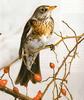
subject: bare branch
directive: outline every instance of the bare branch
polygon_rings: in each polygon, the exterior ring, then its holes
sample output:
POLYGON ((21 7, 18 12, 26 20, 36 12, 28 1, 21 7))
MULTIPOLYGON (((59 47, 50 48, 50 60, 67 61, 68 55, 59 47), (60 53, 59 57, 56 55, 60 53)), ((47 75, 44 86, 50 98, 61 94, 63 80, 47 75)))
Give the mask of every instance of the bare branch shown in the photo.
MULTIPOLYGON (((62 62, 62 63, 55 74, 55 76, 56 78, 61 69, 64 64, 69 56, 74 50, 84 39, 83 37, 79 42, 78 40, 78 42, 67 55, 63 61, 62 62)), ((43 93, 42 97, 43 97, 49 87, 54 81, 56 79, 53 78, 46 87, 43 93)), ((63 78, 63 80, 64 80, 64 79, 63 78)))
POLYGON ((18 98, 22 100, 33 100, 33 99, 20 93, 15 93, 13 90, 6 87, 1 87, 0 85, 0 90, 3 91, 8 94, 12 95, 13 97, 18 98))

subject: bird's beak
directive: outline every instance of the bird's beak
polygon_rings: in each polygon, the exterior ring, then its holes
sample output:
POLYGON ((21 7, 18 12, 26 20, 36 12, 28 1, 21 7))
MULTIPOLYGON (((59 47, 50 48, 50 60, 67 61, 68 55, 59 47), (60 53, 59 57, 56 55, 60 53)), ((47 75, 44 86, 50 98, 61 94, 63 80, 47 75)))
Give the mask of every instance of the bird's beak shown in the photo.
POLYGON ((56 8, 58 6, 48 6, 48 10, 50 11, 56 8))

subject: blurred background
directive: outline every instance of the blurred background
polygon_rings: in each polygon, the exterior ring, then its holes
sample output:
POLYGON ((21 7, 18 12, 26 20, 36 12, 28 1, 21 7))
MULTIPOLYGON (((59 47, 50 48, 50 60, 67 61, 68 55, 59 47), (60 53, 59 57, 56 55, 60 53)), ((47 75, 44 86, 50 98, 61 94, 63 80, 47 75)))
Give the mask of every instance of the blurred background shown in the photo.
MULTIPOLYGON (((54 31, 58 33, 61 31, 65 34, 69 35, 73 35, 73 34, 62 22, 63 19, 66 22, 76 31, 77 35, 84 33, 84 0, 29 0, 0 0, 0 33, 2 33, 2 35, 0 37, 0 67, 6 66, 8 64, 14 60, 18 56, 18 52, 19 48, 20 40, 23 30, 25 24, 29 18, 30 18, 34 11, 38 6, 46 4, 47 5, 56 5, 58 6, 56 10, 53 11, 52 15, 55 21, 55 27, 54 31)), ((84 72, 84 42, 82 42, 79 47, 78 52, 79 50, 79 59, 77 56, 72 65, 71 72, 71 73, 69 77, 69 81, 68 86, 73 96, 73 100, 84 100, 84 76, 83 78, 84 72)), ((41 56, 40 58, 42 75, 43 79, 45 79, 49 76, 52 75, 52 71, 49 67, 49 63, 52 62, 56 63, 55 57, 53 53, 48 49, 46 50, 42 50, 41 52, 41 56)), ((29 84, 28 93, 31 97, 35 96, 37 92, 39 89, 44 90, 46 82, 42 84, 39 84, 39 83, 35 85, 30 82, 29 84), (32 90, 33 88, 33 92, 32 90)), ((17 61, 13 66, 11 69, 11 75, 14 81, 15 81, 19 71, 21 63, 21 61, 17 61)), ((61 63, 62 59, 61 57, 66 53, 66 52, 65 48, 62 46, 59 48, 56 47, 56 51, 58 55, 58 59, 61 63)), ((14 98, 13 97, 9 95, 4 93, 5 92, 0 92, 0 100, 14 100, 14 98)), ((50 90, 50 88, 43 99, 44 100, 52 100, 52 94, 50 90)), ((25 91, 24 87, 21 87, 19 85, 17 86, 21 88, 20 89, 21 93, 25 93, 25 91)), ((74 45, 74 41, 68 43, 68 44, 70 48, 73 43, 74 45)), ((12 88, 10 80, 8 79, 9 81, 8 86, 12 88)), ((55 40, 53 36, 52 39, 53 42, 55 40)), ((8 78, 8 76, 3 77, 6 78, 8 78)), ((61 100, 65 100, 63 97, 61 100)), ((2 74, 1 71, 0 74, 2 74)))

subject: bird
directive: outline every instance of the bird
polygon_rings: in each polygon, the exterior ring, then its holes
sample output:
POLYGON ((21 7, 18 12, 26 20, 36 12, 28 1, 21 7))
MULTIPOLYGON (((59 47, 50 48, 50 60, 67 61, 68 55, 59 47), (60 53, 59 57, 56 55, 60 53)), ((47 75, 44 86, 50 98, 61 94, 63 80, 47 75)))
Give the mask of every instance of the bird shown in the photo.
POLYGON ((40 54, 39 49, 41 49, 45 47, 48 43, 49 42, 49 38, 52 34, 54 29, 54 20, 51 15, 51 12, 58 6, 46 5, 42 5, 38 7, 37 7, 35 11, 28 21, 27 22, 24 28, 23 33, 21 39, 20 47, 19 52, 19 58, 22 58, 22 62, 20 70, 15 82, 15 84, 25 85, 26 86, 31 79, 31 82, 35 84, 36 82, 37 84, 37 82, 34 77, 35 74, 39 74, 41 77, 40 61, 40 54))

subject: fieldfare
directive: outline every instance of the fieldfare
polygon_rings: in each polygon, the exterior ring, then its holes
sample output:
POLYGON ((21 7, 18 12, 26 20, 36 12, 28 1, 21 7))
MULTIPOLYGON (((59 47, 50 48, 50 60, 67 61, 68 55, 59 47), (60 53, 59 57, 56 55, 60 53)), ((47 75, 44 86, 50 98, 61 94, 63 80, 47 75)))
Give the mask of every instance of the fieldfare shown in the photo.
POLYGON ((43 6, 38 7, 35 11, 31 18, 29 19, 24 28, 23 34, 22 35, 20 47, 19 52, 19 57, 22 58, 22 63, 21 68, 15 83, 18 84, 20 83, 20 85, 27 85, 30 79, 33 82, 31 83, 35 83, 38 82, 34 79, 34 75, 37 74, 41 75, 40 69, 39 56, 39 49, 40 49, 44 48, 47 44, 50 36, 52 35, 54 27, 54 21, 52 17, 51 18, 51 14, 52 10, 56 8, 58 6, 41 5, 43 6))

